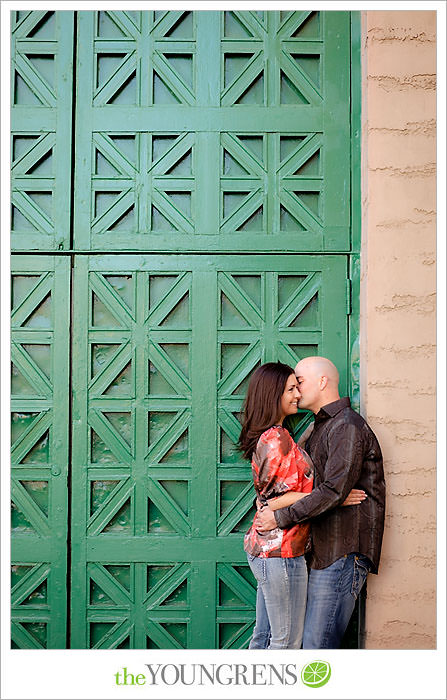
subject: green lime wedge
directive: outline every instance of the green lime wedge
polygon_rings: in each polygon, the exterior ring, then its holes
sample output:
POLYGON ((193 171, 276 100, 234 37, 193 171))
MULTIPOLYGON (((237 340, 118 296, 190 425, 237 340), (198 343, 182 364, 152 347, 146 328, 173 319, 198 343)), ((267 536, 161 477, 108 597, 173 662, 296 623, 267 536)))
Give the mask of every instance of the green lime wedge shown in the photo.
POLYGON ((301 680, 306 686, 316 688, 323 686, 329 681, 331 674, 331 668, 328 662, 318 660, 310 663, 303 667, 301 674, 301 680))

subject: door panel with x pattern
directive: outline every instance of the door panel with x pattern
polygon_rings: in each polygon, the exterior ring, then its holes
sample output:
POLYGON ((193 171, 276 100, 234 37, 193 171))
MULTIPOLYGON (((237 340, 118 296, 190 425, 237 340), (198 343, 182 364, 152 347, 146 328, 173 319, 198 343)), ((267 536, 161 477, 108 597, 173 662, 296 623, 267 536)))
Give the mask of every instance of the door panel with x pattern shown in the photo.
MULTIPOLYGON (((244 648, 251 633, 256 591, 243 554, 242 539, 253 517, 253 491, 250 465, 242 460, 236 446, 240 429, 240 412, 249 376, 259 363, 277 359, 294 365, 301 357, 328 352, 340 368, 346 384, 346 309, 345 288, 346 260, 333 257, 302 256, 298 261, 287 256, 251 256, 141 256, 78 257, 75 269, 75 308, 88 308, 88 314, 80 313, 75 317, 74 416, 72 632, 74 647, 116 648, 123 645, 138 648, 244 648), (83 502, 88 506, 81 518, 83 502)), ((295 427, 298 432, 307 424, 308 416, 300 413, 295 427)))
POLYGON ((11 239, 13 250, 39 250, 48 251, 70 248, 71 174, 71 138, 73 70, 73 12, 33 11, 13 11, 12 16, 12 53, 11 57, 12 79, 11 112, 12 131, 11 135, 12 187, 11 239))
POLYGON ((12 645, 16 648, 64 648, 66 644, 66 570, 67 546, 68 405, 69 299, 70 266, 67 259, 23 256, 12 260, 11 401, 11 453, 12 609, 12 645))
POLYGON ((350 239, 349 209, 340 206, 341 199, 349 195, 349 12, 166 11, 162 12, 80 12, 78 73, 82 78, 82 96, 77 103, 77 147, 82 155, 77 168, 75 214, 75 244, 78 249, 129 250, 295 251, 348 250, 350 239))
MULTIPOLYGON (((254 619, 255 586, 242 550, 242 537, 253 516, 251 474, 236 448, 241 407, 250 374, 262 362, 278 359, 289 364, 316 352, 329 355, 339 367, 346 386, 346 268, 350 239, 350 13, 307 11, 107 11, 77 12, 77 69, 73 74, 73 12, 13 12, 12 242, 14 250, 67 251, 73 222, 74 273, 73 336, 72 646, 83 648, 246 648, 254 619), (74 86, 76 133, 72 133, 72 93, 74 86)), ((65 646, 66 478, 69 375, 67 370, 69 265, 62 259, 23 257, 14 270, 12 376, 13 402, 13 645, 34 648, 65 646)), ((299 414, 294 430, 305 428, 308 416, 299 414)))

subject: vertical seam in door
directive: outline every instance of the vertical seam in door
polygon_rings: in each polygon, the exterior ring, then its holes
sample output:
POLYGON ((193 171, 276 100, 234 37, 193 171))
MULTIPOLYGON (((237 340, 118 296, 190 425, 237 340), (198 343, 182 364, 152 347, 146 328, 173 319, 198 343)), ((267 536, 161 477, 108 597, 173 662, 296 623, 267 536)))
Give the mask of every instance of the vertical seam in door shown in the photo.
MULTIPOLYGON (((69 421, 68 428, 68 462, 67 485, 67 578, 66 587, 67 591, 66 630, 66 647, 71 649, 71 570, 72 566, 71 547, 72 487, 72 399, 72 372, 73 350, 72 346, 73 294, 73 278, 74 254, 70 253, 70 277, 69 281, 70 297, 70 315, 68 327, 70 352, 68 386, 69 393, 68 410, 69 421)), ((73 44, 72 103, 71 138, 71 181, 70 204, 70 249, 73 250, 74 240, 74 210, 75 196, 74 177, 76 150, 75 133, 76 101, 76 91, 77 77, 76 72, 77 50, 77 12, 73 11, 73 33, 72 40, 73 44)))

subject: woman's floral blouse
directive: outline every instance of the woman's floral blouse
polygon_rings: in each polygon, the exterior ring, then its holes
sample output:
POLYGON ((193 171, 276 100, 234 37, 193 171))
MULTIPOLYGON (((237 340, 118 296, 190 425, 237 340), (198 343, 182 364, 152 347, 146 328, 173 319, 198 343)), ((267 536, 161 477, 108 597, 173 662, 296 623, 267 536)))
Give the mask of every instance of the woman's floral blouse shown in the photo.
MULTIPOLYGON (((304 493, 310 493, 313 485, 313 473, 312 462, 306 453, 296 445, 289 432, 281 426, 274 426, 262 433, 252 457, 252 470, 254 485, 258 498, 262 501, 281 495, 289 491, 296 491, 304 493)), ((285 529, 277 528, 263 534, 259 533, 252 524, 244 539, 244 548, 247 553, 259 557, 298 557, 308 550, 310 525, 304 522, 285 529)))

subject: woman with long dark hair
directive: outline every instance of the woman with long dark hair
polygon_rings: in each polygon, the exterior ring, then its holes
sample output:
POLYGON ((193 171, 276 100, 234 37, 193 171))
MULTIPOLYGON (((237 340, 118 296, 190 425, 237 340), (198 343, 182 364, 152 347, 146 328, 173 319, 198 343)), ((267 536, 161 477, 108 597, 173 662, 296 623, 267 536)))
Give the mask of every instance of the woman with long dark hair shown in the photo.
MULTIPOLYGON (((243 422, 238 445, 245 458, 251 461, 254 485, 259 503, 274 510, 291 504, 311 491, 313 483, 313 466, 310 458, 300 446, 296 444, 283 423, 286 417, 297 413, 300 394, 294 370, 280 361, 261 365, 251 376, 243 409, 243 422)), ((283 529, 279 528, 263 533, 256 531, 256 516, 244 539, 244 545, 249 565, 257 581, 256 622, 249 649, 299 649, 301 645, 306 604, 308 574, 304 554, 310 548, 309 523, 302 523, 283 529)), ((350 505, 350 494, 343 505, 350 505)))
MULTIPOLYGON (((255 371, 250 380, 243 410, 243 424, 238 444, 245 457, 251 461, 255 489, 259 500, 264 503, 287 492, 310 493, 313 482, 313 472, 310 460, 294 441, 282 424, 286 416, 298 413, 299 392, 296 378, 292 368, 282 363, 265 363, 255 371)), ((276 528, 264 534, 258 533, 254 522, 244 538, 244 546, 250 567, 258 583, 256 610, 256 623, 249 648, 298 649, 301 645, 307 594, 307 569, 304 555, 309 539, 309 524, 299 524, 287 529, 276 528)))

